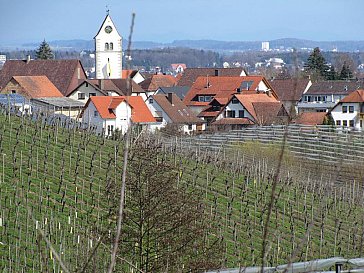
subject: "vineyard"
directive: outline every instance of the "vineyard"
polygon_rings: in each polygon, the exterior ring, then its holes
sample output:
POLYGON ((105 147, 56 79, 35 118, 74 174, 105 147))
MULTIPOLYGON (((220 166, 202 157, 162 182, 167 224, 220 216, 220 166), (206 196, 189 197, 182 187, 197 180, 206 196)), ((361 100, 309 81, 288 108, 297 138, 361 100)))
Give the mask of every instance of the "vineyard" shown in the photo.
MULTIPOLYGON (((249 140, 239 143, 234 139, 228 148, 203 148, 207 141, 197 142, 196 138, 163 137, 145 134, 136 134, 132 136, 126 186, 125 217, 115 272, 185 272, 219 268, 260 265, 262 261, 262 247, 265 241, 264 259, 267 265, 272 265, 335 256, 354 257, 363 256, 364 236, 364 197, 361 181, 349 180, 334 183, 327 174, 327 169, 306 164, 304 160, 298 158, 289 145, 278 141, 265 145, 249 140), (268 216, 270 221, 265 225, 268 216)), ((104 139, 73 124, 61 124, 55 120, 39 119, 11 116, 4 111, 0 115, 0 272, 65 272, 64 267, 70 272, 106 272, 109 265, 116 223, 123 159, 123 139, 104 139)))

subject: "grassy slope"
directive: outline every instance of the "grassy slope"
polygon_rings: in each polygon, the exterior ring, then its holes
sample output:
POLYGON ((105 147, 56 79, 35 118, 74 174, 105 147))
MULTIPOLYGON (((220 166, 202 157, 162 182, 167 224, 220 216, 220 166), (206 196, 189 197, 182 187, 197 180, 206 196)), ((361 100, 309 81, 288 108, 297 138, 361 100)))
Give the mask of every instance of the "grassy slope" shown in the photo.
MULTIPOLYGON (((31 271, 40 272, 53 267, 58 272, 59 266, 46 246, 37 229, 42 228, 65 263, 74 271, 80 271, 95 244, 99 233, 114 229, 114 219, 108 218, 109 208, 116 205, 109 203, 107 195, 113 183, 117 186, 120 182, 122 150, 114 150, 118 143, 110 140, 104 140, 88 134, 60 129, 44 127, 15 117, 9 122, 6 117, 0 115, 0 215, 1 219, 0 234, 0 268, 12 272, 31 271)), ((326 190, 325 186, 309 185, 304 181, 296 181, 283 177, 277 189, 277 200, 274 204, 271 218, 267 260, 273 264, 286 262, 292 254, 301 260, 340 255, 347 257, 360 256, 362 251, 363 209, 361 200, 346 189, 337 190, 336 195, 326 190), (341 197, 353 200, 348 202, 341 197)), ((191 189, 196 188, 204 192, 205 209, 211 224, 219 226, 219 234, 210 235, 224 237, 225 253, 220 253, 225 266, 253 265, 260 264, 260 254, 263 226, 270 197, 272 172, 263 163, 245 164, 236 159, 221 161, 217 159, 207 163, 196 158, 179 155, 175 162, 180 166, 181 172, 180 183, 191 189)), ((101 245, 90 264, 89 271, 103 272, 109 261, 109 246, 101 245)))

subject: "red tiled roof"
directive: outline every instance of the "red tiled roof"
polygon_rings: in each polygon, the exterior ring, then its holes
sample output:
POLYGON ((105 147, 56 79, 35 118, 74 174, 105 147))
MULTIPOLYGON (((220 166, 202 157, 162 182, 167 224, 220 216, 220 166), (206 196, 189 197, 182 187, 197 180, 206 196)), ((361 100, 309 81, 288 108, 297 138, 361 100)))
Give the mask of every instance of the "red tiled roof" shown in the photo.
POLYGON ((45 76, 15 76, 11 79, 14 80, 21 86, 23 90, 22 91, 26 93, 28 97, 32 98, 53 97, 63 97, 63 95, 49 79, 45 76))
POLYGON ((296 125, 297 124, 308 125, 321 125, 324 123, 327 113, 325 112, 303 112, 305 113, 301 113, 295 120, 296 125))
MULTIPOLYGON (((237 93, 238 87, 242 91, 244 91, 244 82, 253 82, 249 89, 250 90, 257 90, 260 82, 263 80, 269 89, 269 83, 261 76, 230 77, 220 77, 198 77, 196 81, 191 88, 184 98, 184 102, 188 105, 195 105, 194 99, 199 95, 208 95, 221 98, 230 98, 231 94, 237 93)), ((208 103, 207 101, 201 105, 207 105, 208 103)))
POLYGON ((121 102, 125 101, 129 104, 132 109, 132 118, 131 116, 132 121, 136 123, 155 122, 155 118, 154 118, 143 100, 140 96, 94 96, 89 99, 85 107, 85 110, 91 101, 95 106, 100 115, 104 119, 114 119, 116 118, 115 114, 112 109, 115 109, 121 102))
POLYGON ((351 103, 364 102, 364 90, 360 89, 362 90, 357 90, 353 92, 341 100, 340 103, 344 102, 347 103, 351 103))
POLYGON ((252 125, 254 124, 250 119, 246 118, 225 118, 212 122, 212 125, 240 125, 238 124, 247 125, 252 125))
POLYGON ((288 117, 288 114, 284 107, 282 103, 277 101, 275 102, 252 102, 257 119, 258 120, 256 120, 259 125, 269 125, 273 124, 277 122, 279 117, 288 117))
POLYGON ((191 86, 194 84, 198 77, 202 76, 206 77, 208 76, 210 77, 215 76, 215 72, 216 73, 220 76, 238 76, 245 75, 245 72, 243 68, 186 68, 183 73, 177 84, 179 86, 191 86))
POLYGON ((171 75, 156 74, 140 83, 140 86, 146 91, 154 91, 161 87, 171 87, 176 85, 176 78, 171 75))
POLYGON ((304 92, 308 86, 310 81, 309 79, 275 79, 268 82, 270 83, 277 95, 279 100, 282 101, 299 101, 301 98, 304 92))
POLYGON ((281 104, 275 98, 264 93, 253 93, 251 94, 236 94, 235 96, 255 120, 258 120, 258 117, 254 107, 253 103, 259 103, 268 102, 268 103, 272 102, 281 104))
POLYGON ((155 95, 151 97, 155 100, 155 101, 164 111, 172 121, 174 123, 192 124, 199 123, 203 123, 203 120, 197 118, 195 114, 181 101, 177 95, 172 93, 171 96, 171 101, 169 101, 168 96, 169 95, 155 95))
POLYGON ((133 78, 138 71, 136 70, 122 70, 122 74, 121 77, 122 79, 133 78))
POLYGON ((45 75, 58 89, 63 95, 66 95, 77 87, 79 83, 79 80, 83 80, 87 78, 82 65, 79 60, 30 60, 29 62, 22 60, 7 60, 0 72, 0 90, 8 83, 13 76, 41 76, 45 75))

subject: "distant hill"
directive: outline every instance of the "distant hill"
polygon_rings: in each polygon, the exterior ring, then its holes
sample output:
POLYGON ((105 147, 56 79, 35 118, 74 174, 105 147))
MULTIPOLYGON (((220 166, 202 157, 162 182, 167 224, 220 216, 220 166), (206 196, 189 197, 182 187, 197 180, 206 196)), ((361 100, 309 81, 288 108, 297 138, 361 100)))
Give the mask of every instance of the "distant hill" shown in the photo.
MULTIPOLYGON (((171 47, 186 47, 195 49, 212 50, 221 52, 222 51, 253 51, 260 50, 262 41, 229 41, 207 40, 176 40, 170 43, 162 43, 147 41, 136 41, 132 43, 133 49, 149 49, 171 47)), ((318 47, 325 51, 330 51, 334 49, 341 51, 353 52, 358 51, 364 51, 364 41, 316 41, 292 38, 284 38, 282 39, 270 40, 270 49, 287 49, 292 48, 301 49, 318 47)), ((94 50, 94 42, 91 40, 58 40, 49 42, 52 47, 61 50, 73 49, 76 50, 94 50)), ((29 43, 21 45, 24 47, 37 47, 39 43, 29 43)), ((126 48, 128 44, 127 40, 123 40, 123 47, 126 48)))

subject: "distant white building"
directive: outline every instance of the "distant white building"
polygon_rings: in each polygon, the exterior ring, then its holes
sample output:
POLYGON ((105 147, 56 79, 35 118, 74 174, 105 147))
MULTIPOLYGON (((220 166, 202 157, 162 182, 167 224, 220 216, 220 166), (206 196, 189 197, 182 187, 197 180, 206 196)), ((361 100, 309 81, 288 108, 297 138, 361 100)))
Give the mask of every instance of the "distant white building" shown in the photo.
POLYGON ((270 50, 270 46, 269 42, 265 41, 266 42, 262 42, 262 51, 269 51, 270 50))

